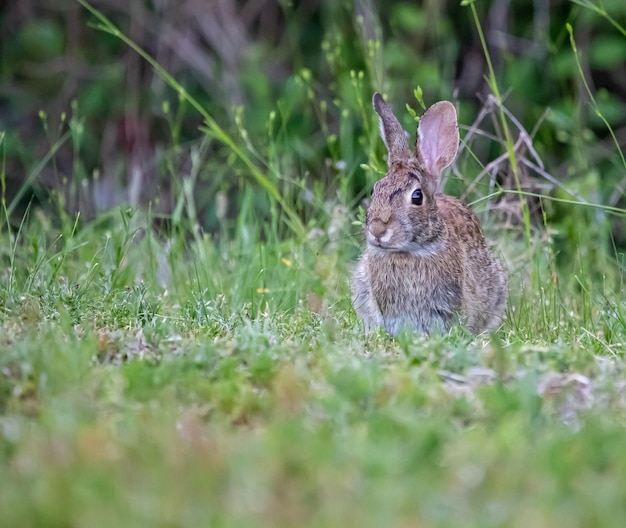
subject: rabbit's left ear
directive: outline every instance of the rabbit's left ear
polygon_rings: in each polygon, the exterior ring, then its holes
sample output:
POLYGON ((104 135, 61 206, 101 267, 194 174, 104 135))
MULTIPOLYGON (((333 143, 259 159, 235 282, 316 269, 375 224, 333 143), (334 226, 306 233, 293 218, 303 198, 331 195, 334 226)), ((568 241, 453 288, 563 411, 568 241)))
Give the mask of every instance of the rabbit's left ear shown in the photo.
POLYGON ((406 135, 400 123, 384 100, 380 93, 376 92, 373 97, 373 106, 379 117, 379 124, 380 134, 388 150, 388 165, 390 169, 393 163, 406 161, 411 157, 411 153, 408 144, 406 135))
POLYGON ((415 154, 422 163, 425 170, 431 176, 438 177, 443 169, 452 164, 458 151, 459 135, 456 110, 452 103, 444 100, 433 105, 424 113, 419 122, 416 139, 415 154))

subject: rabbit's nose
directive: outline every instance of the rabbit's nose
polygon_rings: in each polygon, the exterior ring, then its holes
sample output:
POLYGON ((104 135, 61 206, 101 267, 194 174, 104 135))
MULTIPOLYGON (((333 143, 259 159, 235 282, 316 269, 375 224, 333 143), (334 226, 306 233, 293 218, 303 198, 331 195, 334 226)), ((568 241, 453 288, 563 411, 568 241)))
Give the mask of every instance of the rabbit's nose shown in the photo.
POLYGON ((378 240, 386 234, 388 228, 388 224, 379 219, 374 219, 369 226, 369 230, 371 234, 374 238, 378 240))

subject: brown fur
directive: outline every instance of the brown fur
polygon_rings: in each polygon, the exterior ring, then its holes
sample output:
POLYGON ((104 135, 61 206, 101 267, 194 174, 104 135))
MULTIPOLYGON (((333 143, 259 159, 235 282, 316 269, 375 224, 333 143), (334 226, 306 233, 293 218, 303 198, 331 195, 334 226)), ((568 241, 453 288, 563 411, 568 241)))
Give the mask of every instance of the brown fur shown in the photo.
POLYGON ((436 193, 440 172, 454 160, 458 146, 458 132, 456 128, 456 113, 450 103, 437 103, 421 119, 415 153, 410 153, 400 125, 380 96, 374 95, 374 105, 381 118, 381 131, 389 152, 389 172, 375 186, 370 206, 366 214, 366 234, 368 245, 354 272, 352 288, 355 309, 368 329, 381 326, 394 335, 405 328, 428 333, 434 330, 445 333, 459 316, 473 333, 478 333, 498 325, 506 303, 507 281, 505 270, 488 249, 478 220, 471 210, 454 197, 436 193), (413 204, 412 197, 415 190, 421 190, 422 200, 420 205, 413 204))

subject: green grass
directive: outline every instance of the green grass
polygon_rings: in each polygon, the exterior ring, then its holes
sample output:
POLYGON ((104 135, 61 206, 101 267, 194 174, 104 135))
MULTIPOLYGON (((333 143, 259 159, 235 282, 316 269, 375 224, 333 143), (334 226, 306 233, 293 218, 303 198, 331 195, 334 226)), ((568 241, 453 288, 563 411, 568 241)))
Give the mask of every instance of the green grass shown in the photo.
MULTIPOLYGON (((89 219, 68 214, 61 189, 42 207, 29 204, 22 216, 15 217, 38 177, 70 137, 74 149, 74 174, 81 174, 81 116, 73 114, 45 156, 35 164, 17 195, 7 200, 5 165, 0 166, 3 211, 0 227, 0 526, 74 527, 225 526, 623 527, 626 516, 626 306, 623 250, 613 246, 611 221, 622 222, 626 211, 609 203, 603 182, 584 157, 599 146, 574 126, 567 147, 580 146, 575 177, 544 195, 524 186, 518 135, 524 133, 507 113, 493 68, 487 80, 496 97, 494 143, 510 156, 514 184, 505 190, 480 180, 485 137, 474 134, 456 164, 464 176, 446 182, 455 195, 472 187, 469 197, 510 272, 510 298, 505 321, 495 333, 476 337, 457 327, 444 336, 363 334, 350 302, 349 277, 361 244, 358 207, 385 161, 368 97, 383 71, 380 41, 363 48, 362 72, 346 68, 340 32, 321 44, 336 80, 331 98, 318 99, 315 76, 305 68, 298 72, 270 113, 264 137, 247 132, 246 108, 234 109, 234 127, 219 122, 155 61, 150 63, 178 97, 179 107, 162 111, 171 128, 172 152, 182 152, 176 115, 186 103, 202 115, 201 142, 190 147, 190 173, 177 174, 175 154, 158 159, 172 183, 174 210, 167 215, 121 207, 89 219), (214 212, 210 230, 198 207, 200 190, 230 202, 229 214, 214 212), (325 167, 316 180, 305 175, 311 166, 325 167), (308 143, 310 124, 317 119, 315 139, 308 143)), ((80 1, 97 19, 98 27, 152 60, 97 11, 80 1)), ((624 164, 619 146, 610 161, 620 175, 624 164)), ((467 2, 480 33, 479 16, 473 3, 467 2)), ((590 91, 593 113, 603 116, 590 91)), ((542 153, 558 146, 536 145, 542 153)), ((397 112, 406 102, 392 102, 397 112)))
MULTIPOLYGON (((346 526, 420 525, 429 526, 622 526, 626 510, 626 457, 623 450, 626 418, 623 356, 626 330, 623 294, 608 283, 594 291, 590 270, 580 269, 578 277, 552 280, 548 259, 535 258, 534 277, 512 269, 512 299, 507 320, 494 336, 471 337, 458 327, 448 336, 403 335, 396 341, 383 334, 363 335, 351 309, 347 285, 353 241, 331 248, 325 232, 312 239, 259 240, 263 229, 249 227, 249 239, 213 240, 181 233, 172 237, 167 259, 155 233, 137 236, 131 224, 140 220, 127 214, 109 217, 107 223, 64 227, 67 237, 56 238, 41 215, 29 218, 12 245, 3 235, 3 259, 14 266, 3 276, 0 357, 0 524, 4 526, 346 526)), ((504 237, 503 250, 520 244, 504 237)))

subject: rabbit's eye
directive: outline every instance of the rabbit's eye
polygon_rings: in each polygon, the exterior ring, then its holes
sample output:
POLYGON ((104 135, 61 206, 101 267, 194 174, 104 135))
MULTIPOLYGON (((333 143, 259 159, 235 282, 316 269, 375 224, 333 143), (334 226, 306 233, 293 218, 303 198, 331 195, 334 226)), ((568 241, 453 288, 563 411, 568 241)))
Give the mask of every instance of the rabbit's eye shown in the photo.
POLYGON ((411 197, 412 203, 414 205, 421 205, 423 200, 423 197, 421 189, 417 189, 415 190, 414 190, 411 197))

